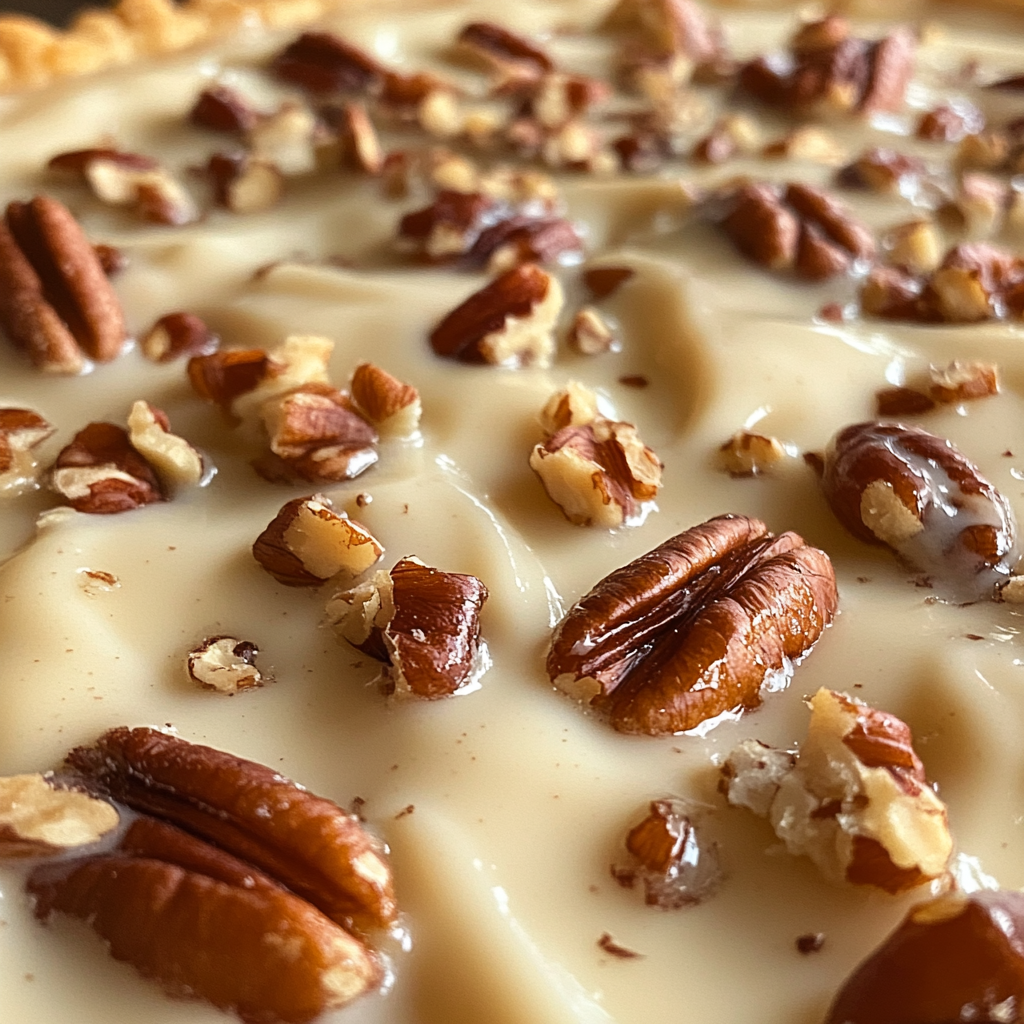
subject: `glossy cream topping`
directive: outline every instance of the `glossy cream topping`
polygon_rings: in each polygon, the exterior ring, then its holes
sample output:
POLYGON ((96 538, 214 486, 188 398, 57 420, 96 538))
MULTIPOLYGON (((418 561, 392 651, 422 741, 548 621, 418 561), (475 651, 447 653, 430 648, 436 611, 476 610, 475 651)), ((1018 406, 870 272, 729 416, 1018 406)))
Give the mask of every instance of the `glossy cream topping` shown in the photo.
MULTIPOLYGON (((32 405, 58 428, 41 455, 49 459, 89 420, 123 422, 135 399, 152 401, 218 468, 209 486, 121 516, 35 518, 58 502, 46 489, 4 501, 0 531, 0 731, 0 775, 44 771, 110 726, 151 724, 270 765, 344 807, 361 797, 367 822, 390 844, 408 940, 392 949, 393 986, 330 1017, 353 1024, 666 1024, 684 1019, 729 1024, 815 1024, 840 983, 914 901, 823 881, 810 861, 786 855, 765 822, 726 806, 716 791, 717 765, 745 737, 790 747, 807 732, 806 696, 827 685, 904 718, 949 810, 962 884, 1024 887, 1021 613, 1009 604, 938 604, 888 552, 856 541, 835 521, 799 453, 820 451, 839 427, 873 417, 875 392, 958 358, 998 363, 1002 394, 914 419, 957 445, 1021 514, 1024 509, 1024 358, 1020 328, 1007 322, 960 328, 814 319, 824 302, 848 300, 850 284, 798 285, 746 263, 711 225, 685 222, 686 197, 674 170, 648 177, 573 175, 559 181, 571 218, 583 227, 588 257, 634 268, 635 276, 601 305, 621 332, 621 350, 586 358, 561 345, 550 368, 510 370, 440 361, 426 345, 430 328, 486 279, 460 271, 408 269, 387 255, 400 213, 423 203, 384 201, 374 180, 341 174, 294 181, 282 206, 242 218, 222 211, 183 229, 146 228, 41 171, 53 153, 97 144, 106 134, 177 169, 200 163, 218 143, 183 122, 199 90, 216 78, 277 97, 258 68, 290 38, 243 34, 223 45, 1 101, 0 199, 24 198, 44 188, 68 200, 92 238, 123 247, 131 264, 115 281, 133 332, 180 308, 202 315, 230 346, 271 347, 291 333, 332 337, 331 378, 341 386, 357 363, 368 358, 421 391, 421 439, 383 442, 377 466, 327 493, 384 544, 386 567, 405 556, 482 579, 491 593, 481 621, 493 663, 474 691, 436 702, 386 701, 373 683, 378 668, 323 627, 326 591, 283 588, 254 562, 249 547, 285 501, 309 490, 268 485, 250 469, 258 443, 193 396, 180 362, 155 366, 135 350, 81 378, 42 377, 7 347, 0 348, 0 405, 32 405), (687 527, 730 510, 760 517, 775 531, 793 529, 832 555, 839 583, 840 614, 783 692, 768 693, 763 707, 697 737, 623 737, 552 688, 542 666, 554 624, 600 577, 687 527), (570 525, 528 468, 544 403, 571 379, 592 386, 665 462, 664 487, 642 525, 613 532, 570 525), (609 867, 626 859, 623 838, 655 798, 691 800, 727 874, 716 894, 698 906, 663 912, 614 882, 609 867), (231 698, 197 688, 184 670, 187 651, 214 634, 255 642, 266 686, 231 698), (739 480, 718 469, 717 448, 741 428, 779 438, 788 454, 769 474, 739 480), (290 261, 253 280, 257 267, 294 256, 349 259, 352 269, 290 261), (597 944, 604 934, 641 957, 618 959, 597 944), (801 956, 796 937, 821 932, 822 950, 801 956), (650 386, 628 387, 619 378, 641 375, 650 386)), ((18 1024, 211 1024, 224 1016, 204 1004, 170 1000, 107 953, 83 925, 58 920, 45 929, 33 921, 20 867, 0 867, 0 1017, 18 1024)), ((444 48, 465 21, 513 15, 494 3, 359 6, 327 24, 394 65, 443 69, 444 48)), ((925 109, 949 91, 944 73, 975 57, 1002 73, 1018 71, 1022 39, 997 22, 971 28, 947 12, 954 26, 925 36, 908 100, 925 109)), ((512 28, 544 35, 563 67, 588 72, 607 60, 607 44, 566 31, 593 25, 602 3, 517 3, 512 28)), ((830 126, 851 158, 869 143, 942 157, 950 148, 906 139, 914 114, 830 126)), ((736 53, 752 56, 789 35, 794 15, 737 9, 723 17, 736 53)), ((738 173, 826 182, 833 168, 753 159, 683 171, 687 180, 714 180, 738 173)), ((904 197, 844 196, 875 229, 910 219, 914 210, 904 197)), ((956 91, 1007 117, 1020 99, 966 88, 956 91)), ((570 312, 582 298, 574 270, 564 270, 570 312)), ((760 112, 768 134, 781 132, 782 119, 760 112)))

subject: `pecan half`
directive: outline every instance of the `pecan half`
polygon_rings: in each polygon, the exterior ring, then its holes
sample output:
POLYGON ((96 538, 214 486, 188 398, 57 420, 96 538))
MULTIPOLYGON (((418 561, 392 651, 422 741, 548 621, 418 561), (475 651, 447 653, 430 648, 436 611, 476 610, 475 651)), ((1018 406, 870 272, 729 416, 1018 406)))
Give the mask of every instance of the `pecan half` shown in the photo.
POLYGON ((24 349, 37 367, 51 373, 79 373, 86 357, 105 363, 120 354, 127 336, 120 303, 107 279, 96 252, 67 208, 49 196, 38 196, 28 203, 14 202, 7 206, 5 221, 0 227, 0 327, 15 346, 24 349))
POLYGON ((825 1024, 902 1024, 906 1022, 1011 1020, 1024 1001, 1024 958, 1018 938, 1024 926, 1024 895, 1016 891, 998 890, 943 895, 913 906, 905 918, 874 952, 856 968, 840 989, 828 1012, 825 1024))
POLYGON ((445 317, 432 331, 429 338, 432 349, 438 355, 466 362, 515 367, 531 364, 545 366, 550 360, 554 347, 553 328, 562 307, 564 295, 558 280, 534 264, 527 263, 506 272, 468 298, 445 317))
POLYGON ((811 717, 806 740, 797 755, 748 740, 731 753, 722 770, 721 788, 732 805, 746 807, 767 818, 792 855, 808 855, 829 879, 874 886, 895 894, 944 876, 953 848, 945 807, 928 783, 922 763, 913 748, 911 730, 899 718, 822 687, 810 701, 811 717))
POLYGON ((331 802, 306 791, 268 767, 149 728, 118 728, 103 734, 93 746, 73 749, 66 763, 118 802, 176 825, 267 872, 339 924, 363 929, 385 927, 394 921, 396 912, 390 871, 378 843, 361 828, 358 821, 331 802))
POLYGON ((51 474, 51 486, 77 511, 96 514, 113 514, 132 510, 146 504, 163 501, 164 495, 157 474, 146 458, 134 448, 125 429, 110 423, 97 422, 88 425, 59 453, 51 474))
POLYGON ((773 537, 761 521, 727 514, 685 531, 603 579, 571 610, 556 631, 547 660, 548 675, 557 687, 609 714, 612 726, 623 732, 658 734, 691 730, 724 714, 758 706, 764 687, 775 689, 787 682, 794 662, 806 655, 835 614, 837 600, 834 574, 828 556, 790 532, 773 537))
POLYGON ((352 579, 362 574, 382 557, 384 548, 364 526, 335 511, 332 502, 323 494, 293 500, 285 504, 253 544, 253 555, 257 562, 280 583, 289 586, 318 586, 342 572, 352 579))
POLYGON ((726 214, 721 221, 723 229, 742 254, 769 270, 793 270, 797 276, 814 281, 823 280, 850 270, 855 261, 872 259, 875 249, 872 235, 843 205, 823 191, 801 183, 789 183, 784 189, 770 183, 757 183, 741 186, 725 195, 726 214))
POLYGON ((328 616, 341 636, 356 648, 386 664, 390 691, 423 698, 438 698, 472 689, 489 666, 488 650, 480 635, 480 612, 488 596, 487 588, 475 576, 443 572, 411 557, 402 559, 390 572, 378 571, 371 580, 352 590, 339 593, 328 603, 328 616))
POLYGON ((951 442, 915 427, 869 422, 846 427, 833 438, 826 451, 821 484, 826 498, 840 522, 859 539, 888 546, 915 568, 933 577, 943 597, 962 604, 994 596, 995 587, 1007 578, 1017 557, 1016 526, 1008 501, 951 442))
MULTIPOLYGON (((142 815, 134 820, 113 853, 38 867, 27 881, 38 919, 46 920, 56 911, 85 919, 106 942, 112 955, 159 982, 170 995, 199 997, 250 1022, 265 1021, 305 1024, 328 1010, 343 1006, 381 983, 384 971, 374 951, 307 901, 249 862, 165 821, 142 815)), ((101 751, 73 750, 71 757, 89 772, 95 767, 90 754, 102 759, 102 782, 156 764, 156 775, 132 780, 136 788, 160 788, 165 808, 180 794, 179 785, 198 769, 200 783, 194 810, 225 826, 239 820, 238 807, 249 805, 246 821, 265 816, 256 829, 244 836, 252 850, 282 856, 286 865, 294 861, 288 842, 309 843, 320 859, 352 857, 350 868, 358 867, 367 845, 376 858, 377 848, 352 817, 260 766, 170 737, 171 750, 149 743, 149 751, 141 752, 142 731, 122 729, 100 738, 101 751), (135 742, 126 759, 126 745, 135 742), (217 778, 217 768, 229 770, 217 778)), ((391 881, 385 863, 378 859, 382 880, 391 881)))
POLYGON ((0 860, 7 858, 50 856, 97 842, 118 825, 120 816, 111 804, 86 793, 60 785, 53 777, 40 774, 27 774, 0 778, 0 860))
POLYGON ((638 879, 643 883, 646 904, 664 909, 675 909, 700 903, 712 896, 721 882, 722 874, 717 844, 708 842, 701 836, 686 804, 680 800, 664 799, 650 802, 648 816, 628 832, 625 844, 634 861, 634 867, 612 867, 612 875, 622 885, 632 887, 638 879))

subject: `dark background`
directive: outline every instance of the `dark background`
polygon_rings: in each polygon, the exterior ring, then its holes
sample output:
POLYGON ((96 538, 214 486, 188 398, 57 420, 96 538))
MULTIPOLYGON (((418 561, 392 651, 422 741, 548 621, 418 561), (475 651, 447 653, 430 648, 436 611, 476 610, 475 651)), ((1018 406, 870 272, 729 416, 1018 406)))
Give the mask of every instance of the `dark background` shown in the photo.
POLYGON ((58 25, 65 25, 70 20, 70 16, 77 10, 84 6, 101 6, 100 0, 52 0, 0 0, 0 14, 9 13, 29 14, 43 19, 58 25))

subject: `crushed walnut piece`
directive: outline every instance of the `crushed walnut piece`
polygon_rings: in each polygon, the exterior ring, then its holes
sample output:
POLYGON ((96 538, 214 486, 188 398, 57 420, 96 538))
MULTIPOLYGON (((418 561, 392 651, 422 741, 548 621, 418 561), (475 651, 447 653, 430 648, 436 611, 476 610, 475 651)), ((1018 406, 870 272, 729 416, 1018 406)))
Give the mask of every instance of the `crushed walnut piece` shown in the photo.
POLYGON ((733 750, 722 769, 721 788, 731 805, 745 807, 767 818, 792 855, 808 855, 827 878, 874 886, 896 894, 944 876, 953 849, 945 807, 928 784, 923 765, 914 750, 910 730, 899 718, 823 687, 810 701, 811 717, 807 736, 798 753, 781 751, 749 739, 733 750))

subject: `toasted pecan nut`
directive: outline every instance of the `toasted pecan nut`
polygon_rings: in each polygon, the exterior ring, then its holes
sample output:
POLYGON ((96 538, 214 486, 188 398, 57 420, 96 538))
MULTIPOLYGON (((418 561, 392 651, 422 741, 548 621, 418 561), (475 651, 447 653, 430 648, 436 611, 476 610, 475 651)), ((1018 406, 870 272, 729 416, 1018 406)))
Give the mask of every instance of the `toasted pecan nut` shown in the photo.
POLYGON ((390 572, 378 571, 371 580, 352 590, 336 594, 328 604, 328 615, 341 636, 356 648, 388 665, 387 674, 390 687, 396 693, 424 698, 440 698, 474 687, 489 665, 489 655, 480 634, 480 612, 489 595, 486 586, 475 576, 443 572, 411 557, 402 559, 390 572))
POLYGON ((117 826, 120 819, 116 809, 106 801, 74 789, 62 787, 53 777, 39 774, 27 774, 0 778, 0 860, 8 858, 50 856, 95 843, 117 826))
POLYGON ((169 362, 181 357, 207 354, 217 347, 218 338, 200 317, 183 311, 166 314, 159 318, 141 340, 140 346, 146 358, 158 363, 169 362))
POLYGON ((683 532, 603 579, 571 610, 556 631, 547 659, 548 676, 558 688, 607 712, 614 727, 623 732, 658 734, 688 731, 724 713, 758 706, 765 684, 774 689, 787 681, 793 662, 806 655, 835 614, 837 602, 834 574, 828 557, 792 532, 773 537, 762 522, 742 516, 721 516, 683 532))
POLYGON ((357 102, 346 102, 339 109, 336 124, 339 134, 341 149, 342 164, 349 169, 372 175, 379 175, 383 167, 384 153, 376 130, 363 103, 357 102))
POLYGON ((280 583, 289 586, 318 586, 342 572, 352 580, 367 570, 383 556, 383 547, 364 526, 333 510, 333 504, 325 495, 319 494, 295 499, 285 504, 253 544, 253 555, 257 562, 280 583))
POLYGON ((661 485, 663 465, 655 453, 640 438, 634 425, 597 416, 586 422, 575 416, 534 449, 530 456, 530 466, 538 476, 552 501, 559 506, 567 519, 576 525, 612 528, 641 523, 661 485))
POLYGON ((111 514, 129 511, 147 504, 163 501, 164 495, 157 474, 146 458, 135 449, 126 430, 113 424, 99 422, 88 425, 59 453, 51 474, 51 486, 77 511, 96 514, 111 514))
POLYGON ((354 369, 350 384, 350 395, 359 413, 383 435, 408 438, 417 433, 422 412, 422 405, 418 390, 411 385, 403 383, 373 363, 361 363, 354 369))
POLYGON ((943 597, 963 604, 994 595, 995 587, 1007 578, 1017 557, 1016 524, 1007 500, 951 442, 915 427, 869 422, 845 427, 832 439, 826 452, 821 482, 825 496, 840 522, 857 538, 890 547, 915 568, 932 576, 943 597))
POLYGON ((969 134, 974 134, 982 130, 985 120, 984 115, 977 107, 961 99, 954 105, 946 103, 940 104, 922 114, 918 121, 915 134, 917 138, 928 141, 945 142, 959 142, 969 134))
POLYGON ((355 411, 347 397, 329 385, 307 384, 267 399, 259 409, 268 436, 271 456, 288 477, 313 483, 334 482, 354 478, 376 463, 378 456, 375 447, 378 437, 374 428, 355 411))
POLYGON ((261 212, 276 205, 284 193, 284 177, 275 164, 268 160, 251 154, 232 154, 214 153, 206 165, 206 172, 212 185, 216 202, 235 213, 244 214, 261 212))
POLYGON ((554 70, 554 63, 546 53, 530 41, 499 25, 489 22, 473 22, 464 26, 458 34, 457 41, 462 48, 498 72, 505 73, 514 68, 517 73, 538 76, 554 70))
POLYGON ((625 845, 634 859, 634 867, 612 867, 613 877, 622 885, 632 887, 638 879, 643 883, 646 904, 666 909, 697 905, 713 895, 722 879, 722 873, 717 845, 703 840, 685 802, 673 799, 651 801, 648 815, 627 834, 625 845))
POLYGON ((923 766, 914 749, 910 729, 899 718, 822 687, 810 702, 811 716, 807 738, 797 755, 748 740, 731 753, 722 769, 721 788, 732 805, 744 806, 767 818, 792 855, 808 855, 825 875, 833 880, 874 886, 895 894, 944 876, 953 848, 945 807, 928 784, 923 766))
POLYGON ((582 254, 582 241, 574 225, 564 218, 527 215, 512 215, 483 230, 467 253, 468 263, 475 265, 485 265, 490 272, 501 272, 522 264, 532 262, 550 264, 582 254))
POLYGON ((348 92, 366 93, 378 90, 383 82, 387 69, 369 54, 327 32, 305 32, 286 47, 273 61, 272 70, 277 77, 315 93, 348 92))
POLYGON ((527 263, 506 272, 469 297, 441 321, 430 334, 430 344, 436 354, 466 362, 513 367, 534 364, 543 366, 549 362, 554 346, 552 331, 563 303, 563 292, 558 280, 534 264, 527 263))
POLYGON ((231 695, 263 685, 263 676, 255 664, 259 651, 254 643, 227 636, 214 636, 206 639, 196 647, 189 651, 186 660, 186 668, 189 678, 203 689, 231 695))
POLYGON ((385 927, 394 921, 396 912, 390 871, 378 843, 363 830, 356 819, 329 801, 308 792, 266 766, 148 728, 119 728, 108 731, 92 746, 73 749, 66 762, 119 802, 177 825, 262 869, 340 924, 363 929, 385 927))
POLYGON ((201 91, 189 113, 189 119, 193 125, 221 132, 247 133, 256 125, 259 115, 246 98, 235 90, 222 84, 216 84, 201 91))
POLYGON ((583 282, 593 298, 599 300, 607 297, 615 292, 624 284, 635 276, 635 271, 632 267, 609 265, 600 265, 586 268, 582 275, 583 282))
POLYGON ((467 192, 446 188, 438 192, 434 202, 425 208, 413 211, 403 216, 398 227, 398 241, 416 254, 435 262, 462 256, 470 250, 483 230, 500 219, 497 201, 492 197, 476 191, 467 192))
POLYGON ((732 198, 730 211, 722 222, 723 229, 739 250, 750 259, 770 270, 780 270, 792 267, 795 261, 800 228, 798 218, 782 204, 777 192, 772 186, 751 184, 740 188, 732 198))
POLYGON ((155 472, 164 491, 171 494, 185 487, 200 486, 207 474, 205 462, 199 451, 183 438, 171 432, 168 418, 163 411, 142 400, 134 402, 128 417, 129 439, 133 447, 148 462, 155 472))
POLYGON ((33 450, 54 433, 56 429, 34 410, 19 408, 0 408, 0 495, 13 495, 35 486, 39 466, 33 450))
POLYGON ((228 349, 192 357, 187 366, 188 376, 193 389, 201 399, 218 404, 226 411, 230 411, 234 401, 242 395, 250 392, 279 369, 263 349, 228 349))
POLYGON ((1024 1000, 1024 959, 1018 937, 1024 926, 1024 894, 1015 891, 1001 890, 945 894, 916 905, 881 945, 854 970, 835 997, 824 1024, 925 1024, 957 1020, 996 1021, 1010 1019, 1024 1000))
MULTIPOLYGON (((159 982, 172 995, 198 996, 248 1022, 265 1021, 303 1024, 379 985, 383 969, 371 951, 308 903, 271 882, 247 864, 227 865, 224 857, 204 856, 199 867, 174 863, 174 850, 149 838, 145 845, 159 848, 160 857, 123 853, 72 862, 61 869, 37 869, 27 883, 39 918, 45 920, 56 911, 86 920, 108 944, 111 955, 159 982)), ((177 844, 189 851, 203 844, 184 834, 177 844)))
POLYGON ((609 14, 604 24, 611 29, 638 30, 645 45, 662 54, 677 54, 696 64, 708 64, 724 56, 720 30, 713 24, 699 4, 691 0, 621 0, 609 14))
POLYGON ((114 359, 124 347, 126 332, 121 305, 106 276, 95 251, 68 209, 50 196, 38 196, 28 203, 14 202, 7 206, 5 224, 0 224, 0 326, 14 345, 25 350, 36 366, 47 372, 78 373, 84 366, 84 356, 102 362, 114 359))
POLYGON ((721 468, 734 477, 751 477, 768 472, 788 456, 785 446, 776 438, 747 431, 738 431, 718 449, 718 461, 721 468))

